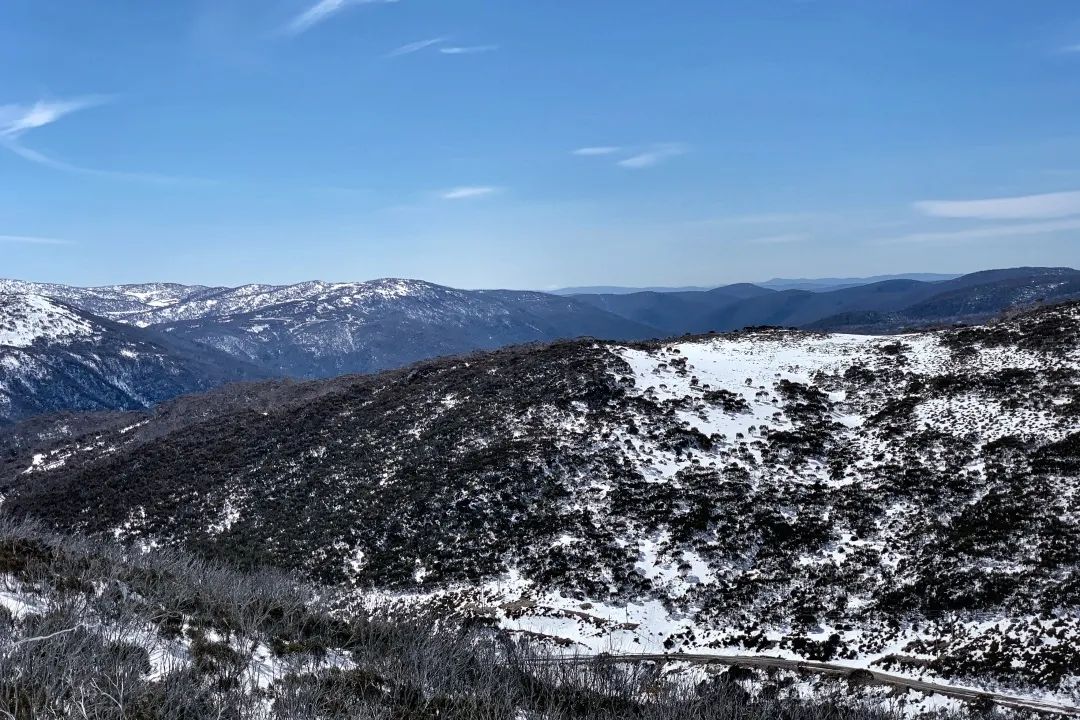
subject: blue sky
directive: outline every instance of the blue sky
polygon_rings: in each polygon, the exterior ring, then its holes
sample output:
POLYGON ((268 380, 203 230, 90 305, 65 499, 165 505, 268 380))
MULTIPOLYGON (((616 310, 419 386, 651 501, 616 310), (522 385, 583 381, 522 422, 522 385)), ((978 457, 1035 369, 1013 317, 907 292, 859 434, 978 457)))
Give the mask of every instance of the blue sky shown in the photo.
POLYGON ((166 280, 218 284, 413 277, 464 287, 546 288, 588 284, 709 284, 783 276, 851 275, 917 271, 957 272, 1023 264, 1080 266, 1080 8, 1074 0, 681 0, 168 0, 4 0, 0 19, 0 276, 81 284, 166 280))

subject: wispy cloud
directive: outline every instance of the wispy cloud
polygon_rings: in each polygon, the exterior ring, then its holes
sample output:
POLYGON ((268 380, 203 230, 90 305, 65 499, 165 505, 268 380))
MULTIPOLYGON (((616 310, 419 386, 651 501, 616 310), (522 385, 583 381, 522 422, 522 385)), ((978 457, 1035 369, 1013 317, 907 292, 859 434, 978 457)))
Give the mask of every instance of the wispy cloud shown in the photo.
POLYGON ((461 200, 478 198, 488 196, 499 192, 499 188, 491 186, 462 186, 446 190, 440 193, 440 197, 445 200, 461 200))
POLYGON ((350 6, 395 3, 399 0, 321 0, 295 17, 284 29, 287 34, 296 35, 303 33, 321 23, 350 6))
POLYGON ((7 244, 51 245, 49 246, 66 245, 70 245, 75 244, 68 240, 55 238, 15 235, 0 235, 0 243, 7 244))
POLYGON ((1011 224, 998 224, 952 231, 914 233, 881 240, 876 244, 929 243, 944 243, 1016 237, 1021 238, 1067 231, 1080 230, 1080 219, 1071 219, 1043 222, 1011 224))
POLYGON ((748 241, 749 243, 763 245, 779 245, 800 243, 805 242, 811 239, 810 234, 800 233, 791 233, 787 234, 783 234, 754 238, 748 241))
POLYGON ((1067 54, 1080 54, 1080 44, 1074 44, 1072 45, 1068 45, 1061 48, 1060 52, 1067 54))
POLYGON ((386 56, 392 58, 416 53, 431 47, 446 42, 445 38, 439 37, 410 43, 403 45, 388 53, 386 56))
POLYGON ((777 212, 773 213, 763 213, 725 216, 696 221, 692 224, 707 225, 759 225, 782 224, 804 224, 808 222, 827 220, 836 220, 837 214, 824 212, 777 212))
POLYGON ((1080 191, 1034 195, 958 201, 923 201, 914 204, 915 209, 921 213, 932 217, 993 220, 1014 220, 1059 218, 1080 214, 1080 191))
POLYGON ((615 164, 627 169, 640 169, 649 168, 660 164, 674 157, 685 154, 690 150, 684 143, 655 143, 647 146, 630 147, 612 146, 594 146, 582 147, 571 151, 572 155, 583 157, 594 157, 623 156, 615 164))
POLYGON ((71 114, 108 103, 111 98, 102 94, 64 100, 41 100, 31 104, 16 104, 0 105, 0 147, 28 161, 63 172, 142 181, 168 183, 183 182, 205 183, 210 181, 192 178, 181 178, 151 173, 127 172, 84 167, 55 158, 28 147, 21 140, 32 131, 55 123, 71 114))
POLYGON ((622 160, 617 163, 620 167, 631 169, 641 169, 653 167, 662 163, 669 159, 686 153, 687 149, 685 145, 678 143, 666 143, 655 145, 644 151, 622 160))
POLYGON ((21 135, 31 130, 49 125, 70 114, 108 102, 109 98, 105 96, 86 96, 79 98, 65 100, 47 101, 43 100, 30 105, 9 104, 0 106, 0 138, 9 141, 17 140, 21 135))
POLYGON ((29 161, 55 169, 72 172, 90 172, 90 171, 49 157, 37 151, 26 147, 20 142, 23 135, 33 130, 50 125, 73 113, 103 104, 109 100, 104 96, 86 96, 79 98, 64 100, 43 100, 30 104, 11 104, 0 106, 0 146, 29 161))
POLYGON ((576 149, 571 152, 572 155, 587 157, 598 156, 606 156, 616 154, 622 151, 622 148, 617 146, 593 146, 589 147, 584 147, 576 149))
POLYGON ((452 46, 439 48, 439 52, 446 55, 466 55, 486 53, 495 51, 499 49, 499 45, 479 45, 475 46, 452 46))
POLYGON ((386 57, 393 58, 421 52, 430 49, 437 49, 438 53, 445 55, 468 55, 492 52, 500 48, 496 45, 454 46, 445 45, 450 39, 445 37, 438 37, 405 44, 388 53, 386 57))

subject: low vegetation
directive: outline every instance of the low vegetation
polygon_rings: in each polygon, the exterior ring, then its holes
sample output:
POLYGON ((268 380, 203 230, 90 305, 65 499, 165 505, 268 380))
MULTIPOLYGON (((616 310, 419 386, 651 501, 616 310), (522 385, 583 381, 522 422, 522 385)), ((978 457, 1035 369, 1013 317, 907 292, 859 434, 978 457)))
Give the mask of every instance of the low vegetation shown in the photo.
POLYGON ((639 718, 643 720, 708 719, 872 720, 890 718, 888 711, 827 696, 811 702, 798 700, 790 683, 743 670, 696 676, 666 675, 652 662, 622 667, 599 660, 583 664, 551 663, 550 656, 487 630, 466 627, 415 614, 391 614, 378 606, 346 613, 335 606, 332 595, 275 570, 241 573, 176 552, 136 549, 43 532, 36 526, 0 519, 0 717, 20 720, 34 718, 154 719, 259 718, 457 718, 463 720, 530 718, 538 720, 639 718), (753 694, 745 689, 746 681, 757 678, 753 694))

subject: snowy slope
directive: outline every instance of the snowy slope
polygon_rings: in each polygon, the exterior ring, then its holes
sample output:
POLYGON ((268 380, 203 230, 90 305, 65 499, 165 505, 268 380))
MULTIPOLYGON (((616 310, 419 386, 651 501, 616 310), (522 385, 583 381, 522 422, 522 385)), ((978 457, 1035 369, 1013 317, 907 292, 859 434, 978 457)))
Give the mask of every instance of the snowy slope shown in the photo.
POLYGON ((153 283, 85 288, 57 284, 29 282, 20 280, 0 279, 0 294, 29 294, 52 298, 95 315, 118 321, 125 321, 153 311, 177 305, 216 289, 200 286, 190 286, 168 283, 153 283))
POLYGON ((156 326, 170 335, 212 347, 281 374, 303 377, 322 377, 395 368, 421 359, 519 343, 583 336, 635 338, 658 334, 655 330, 574 301, 544 294, 510 291, 465 291, 412 280, 387 279, 363 283, 309 283, 281 288, 250 287, 155 312, 155 320, 167 317, 196 317, 156 326))
POLYGON ((94 337, 94 329, 90 323, 70 309, 42 296, 32 295, 0 295, 3 310, 0 320, 0 346, 20 348, 30 347, 35 343, 52 344, 80 339, 88 339, 94 337))
POLYGON ((429 362, 407 370, 268 390, 256 405, 228 392, 188 402, 189 423, 157 412, 11 449, 0 471, 5 508, 65 527, 136 540, 193 547, 208 555, 297 568, 317 580, 464 613, 530 637, 568 642, 579 650, 753 653, 826 660, 989 687, 1018 687, 1066 696, 1080 687, 1080 306, 1066 304, 984 327, 885 337, 765 330, 636 345, 579 341, 429 362))
POLYGON ((265 377, 252 367, 246 367, 226 355, 202 349, 191 348, 140 330, 118 325, 68 306, 54 299, 28 294, 0 294, 0 424, 36 414, 66 410, 114 410, 143 408, 182 393, 208 389, 224 382, 265 377))

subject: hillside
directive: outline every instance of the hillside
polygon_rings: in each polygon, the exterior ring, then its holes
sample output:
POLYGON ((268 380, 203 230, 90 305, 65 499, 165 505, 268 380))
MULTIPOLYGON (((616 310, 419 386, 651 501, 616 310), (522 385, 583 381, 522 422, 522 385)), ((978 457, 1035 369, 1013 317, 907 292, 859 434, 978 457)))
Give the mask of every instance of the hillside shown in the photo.
POLYGON ((156 326, 164 333, 229 353, 278 374, 300 377, 322 377, 395 368, 422 359, 514 344, 587 336, 626 339, 660 335, 652 328, 565 298, 542 294, 511 291, 463 291, 415 281, 388 280, 308 288, 296 299, 274 298, 280 302, 261 305, 254 309, 223 313, 219 307, 211 317, 156 326))
POLYGON ((84 288, 0 280, 0 291, 33 293, 51 297, 95 315, 124 324, 151 329, 191 346, 209 348, 212 358, 222 353, 260 368, 263 374, 297 377, 323 377, 399 367, 421 359, 523 343, 587 336, 615 339, 648 338, 664 334, 659 329, 565 297, 529 292, 496 290, 478 291, 459 290, 414 280, 387 279, 361 283, 310 282, 284 286, 248 285, 235 288, 150 284, 84 288))
POLYGON ((711 330, 712 315, 720 309, 746 301, 773 295, 774 291, 744 283, 720 287, 705 291, 670 291, 662 292, 646 291, 629 293, 583 294, 573 295, 576 300, 629 319, 662 329, 664 335, 673 335, 711 330))
POLYGON ((848 286, 831 287, 793 281, 768 288, 749 285, 731 286, 706 292, 636 293, 620 295, 576 295, 575 299, 589 303, 627 318, 659 327, 668 335, 714 331, 722 332, 763 325, 868 333, 883 333, 955 323, 979 323, 1003 313, 1027 308, 1041 302, 1080 297, 1080 272, 1067 268, 1013 268, 973 273, 949 279, 920 276, 861 282, 848 286))
POLYGON ((1071 271, 1064 271, 1059 274, 1036 278, 1022 276, 985 278, 991 282, 982 282, 984 273, 967 276, 969 284, 949 283, 943 291, 901 310, 890 312, 849 312, 826 318, 811 324, 813 328, 854 331, 881 330, 891 331, 920 326, 964 323, 988 318, 1005 311, 1015 311, 1037 304, 1080 295, 1080 275, 1071 271))
POLYGON ((145 314, 182 304, 200 297, 219 293, 222 288, 210 288, 202 286, 190 286, 173 283, 153 283, 107 286, 88 288, 49 283, 40 283, 9 279, 0 279, 0 294, 33 294, 51 298, 94 315, 117 321, 134 321, 145 314))
POLYGON ((176 427, 172 408, 78 425, 37 426, 0 436, 4 511, 69 530, 182 548, 244 565, 273 564, 343 588, 371 588, 454 609, 522 635, 568 642, 583 651, 759 653, 831 661, 986 687, 1036 689, 1067 697, 1080 690, 1080 494, 1076 481, 1080 458, 1080 306, 1063 304, 984 327, 886 337, 767 330, 631 345, 578 341, 439 360, 384 374, 302 384, 277 384, 234 397, 228 389, 183 401, 188 419, 176 427))
POLYGON ((264 378, 266 374, 225 354, 105 320, 43 296, 23 294, 0 294, 0 424, 35 415, 63 410, 111 410, 143 408, 184 393, 205 390, 227 382, 264 378))
MULTIPOLYGON (((485 628, 378 603, 357 603, 292 575, 269 570, 247 573, 174 552, 144 549, 134 553, 117 544, 43 532, 33 526, 0 520, 0 714, 14 718, 232 718, 236 720, 329 720, 372 717, 417 720, 489 720, 530 716, 550 720, 649 720, 659 718, 723 720, 891 720, 925 714, 943 720, 972 716, 962 710, 970 695, 960 688, 908 688, 887 676, 828 671, 809 673, 757 665, 699 664, 661 659, 572 658, 485 628)), ((1027 708, 1029 701, 994 695, 1001 707, 1027 708)), ((1053 704, 1031 703, 1031 707, 1057 709, 1053 704)))
POLYGON ((757 284, 761 287, 774 290, 808 290, 820 292, 864 285, 893 280, 915 280, 925 282, 934 282, 950 280, 960 276, 956 274, 926 273, 906 273, 900 274, 881 275, 866 277, 831 278, 774 278, 757 284))

